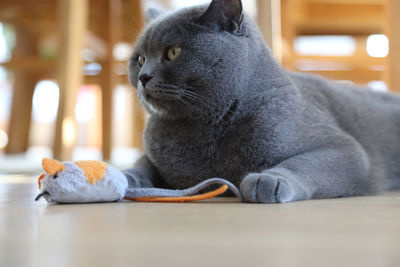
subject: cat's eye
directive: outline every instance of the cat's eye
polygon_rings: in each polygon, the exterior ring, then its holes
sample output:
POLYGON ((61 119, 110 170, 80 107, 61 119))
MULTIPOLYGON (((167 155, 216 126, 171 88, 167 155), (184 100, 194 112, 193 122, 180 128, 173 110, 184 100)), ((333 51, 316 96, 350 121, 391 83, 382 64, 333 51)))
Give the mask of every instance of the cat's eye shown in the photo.
POLYGON ((141 68, 145 63, 146 60, 144 56, 138 56, 138 63, 141 68))
POLYGON ((181 48, 177 46, 172 46, 174 47, 170 47, 167 51, 167 59, 171 61, 175 59, 179 54, 181 52, 181 48))

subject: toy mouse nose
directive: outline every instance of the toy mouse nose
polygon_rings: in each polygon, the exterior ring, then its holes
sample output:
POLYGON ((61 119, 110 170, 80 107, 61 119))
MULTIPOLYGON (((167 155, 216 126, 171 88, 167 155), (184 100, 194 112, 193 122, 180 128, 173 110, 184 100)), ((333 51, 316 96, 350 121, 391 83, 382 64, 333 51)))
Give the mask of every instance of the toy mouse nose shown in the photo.
POLYGON ((140 74, 139 79, 141 82, 143 86, 145 86, 149 80, 150 81, 153 77, 153 76, 147 73, 142 73, 144 74, 140 74))

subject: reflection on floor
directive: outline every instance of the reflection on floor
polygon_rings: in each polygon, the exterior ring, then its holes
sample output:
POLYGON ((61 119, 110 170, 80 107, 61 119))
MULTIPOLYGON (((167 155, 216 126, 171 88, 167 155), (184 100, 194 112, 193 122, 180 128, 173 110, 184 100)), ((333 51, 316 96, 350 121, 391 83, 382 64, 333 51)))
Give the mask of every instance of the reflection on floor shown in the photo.
POLYGON ((109 266, 245 266, 336 266, 400 266, 400 192, 387 193, 381 196, 305 201, 286 204, 263 205, 238 203, 236 199, 221 198, 199 203, 175 204, 153 203, 136 203, 132 202, 76 205, 49 205, 43 200, 36 202, 32 201, 38 192, 36 177, 16 176, 0 176, 0 266, 94 266, 98 267, 109 266))
MULTIPOLYGON (((7 156, 0 153, 0 174, 19 174, 23 173, 28 174, 36 174, 41 172, 41 161, 43 157, 51 157, 52 153, 49 148, 41 147, 32 147, 24 154, 7 156)), ((130 168, 141 154, 140 150, 134 149, 117 148, 113 150, 112 155, 111 164, 118 168, 123 169, 130 168)), ((74 149, 73 160, 101 160, 101 153, 100 149, 81 147, 74 149)))

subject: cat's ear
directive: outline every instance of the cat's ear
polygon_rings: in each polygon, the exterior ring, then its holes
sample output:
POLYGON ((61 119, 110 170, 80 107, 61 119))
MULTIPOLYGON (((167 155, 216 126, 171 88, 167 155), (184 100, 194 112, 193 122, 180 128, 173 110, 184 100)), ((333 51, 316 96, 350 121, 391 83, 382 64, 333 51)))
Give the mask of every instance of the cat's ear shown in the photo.
POLYGON ((157 8, 151 7, 146 10, 146 18, 147 22, 150 22, 157 18, 166 12, 166 11, 157 8))
POLYGON ((206 11, 200 18, 200 23, 208 26, 216 30, 219 30, 240 33, 243 20, 243 8, 241 0, 213 0, 209 6, 206 11))

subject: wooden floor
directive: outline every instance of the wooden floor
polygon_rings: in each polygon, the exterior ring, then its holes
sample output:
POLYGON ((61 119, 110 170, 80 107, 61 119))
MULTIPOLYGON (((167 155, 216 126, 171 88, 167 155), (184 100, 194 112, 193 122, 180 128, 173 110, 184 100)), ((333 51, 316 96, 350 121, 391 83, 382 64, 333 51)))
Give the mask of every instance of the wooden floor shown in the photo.
POLYGON ((37 202, 32 201, 38 192, 35 179, 21 176, 0 176, 0 266, 38 266, 42 267, 53 266, 125 266, 238 266, 242 267, 269 266, 400 266, 400 192, 386 194, 381 196, 340 199, 306 201, 287 204, 266 205, 237 203, 236 199, 224 198, 207 202, 186 204, 120 203, 76 205, 47 205, 44 200, 37 202))

